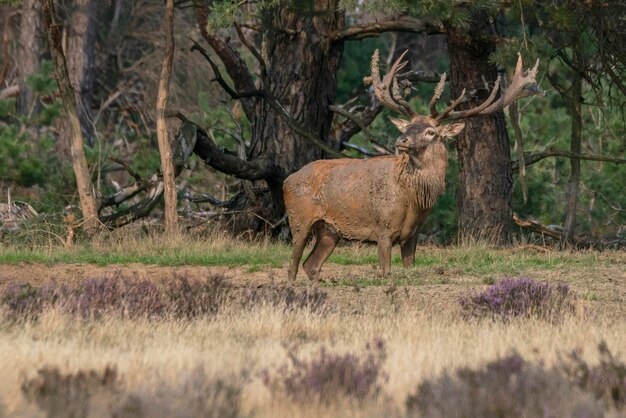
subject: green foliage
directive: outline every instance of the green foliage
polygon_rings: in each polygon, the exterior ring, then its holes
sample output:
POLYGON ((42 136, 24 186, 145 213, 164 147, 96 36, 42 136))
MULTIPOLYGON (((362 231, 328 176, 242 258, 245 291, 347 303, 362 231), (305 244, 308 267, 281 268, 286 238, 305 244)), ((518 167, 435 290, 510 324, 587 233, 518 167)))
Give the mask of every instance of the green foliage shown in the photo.
POLYGON ((367 100, 366 87, 363 82, 363 77, 369 73, 371 56, 375 49, 379 49, 382 56, 386 56, 387 52, 388 41, 385 36, 375 38, 368 38, 358 41, 346 42, 344 46, 344 50, 337 75, 337 103, 343 103, 355 96, 359 96, 363 102, 367 100))
MULTIPOLYGON (((46 127, 52 125, 61 112, 61 103, 57 100, 50 102, 40 102, 40 112, 35 115, 20 115, 15 112, 15 99, 0 100, 0 117, 7 117, 14 122, 10 124, 0 122, 0 185, 14 188, 14 196, 20 199, 20 189, 38 186, 42 190, 41 199, 33 203, 36 209, 41 209, 50 204, 56 207, 63 206, 66 202, 60 201, 72 180, 70 172, 62 163, 55 151, 55 137, 46 127)), ((48 61, 43 61, 40 71, 28 77, 28 83, 30 87, 37 96, 51 97, 56 91, 56 84, 52 75, 52 64, 48 61)))
MULTIPOLYGON (((590 232, 595 235, 614 233, 619 226, 626 224, 626 213, 618 208, 626 208, 626 196, 623 191, 626 174, 626 165, 592 161, 581 161, 581 177, 577 218, 580 232, 590 232)), ((566 202, 566 190, 570 169, 570 159, 558 157, 543 160, 528 167, 525 179, 528 187, 528 201, 524 204, 518 175, 514 176, 513 209, 523 217, 535 217, 545 224, 561 224, 565 218, 566 202)), ((552 90, 543 98, 537 98, 522 102, 521 128, 524 134, 525 148, 526 153, 535 153, 550 147, 561 150, 569 151, 571 118, 559 94, 552 90)), ((624 153, 624 143, 620 140, 626 133, 620 108, 614 107, 600 108, 593 106, 583 106, 583 153, 613 157, 618 157, 624 153)), ((588 87, 585 92, 585 97, 595 97, 588 87)), ((509 136, 513 138, 512 131, 509 136)))
MULTIPOLYGON (((208 32, 214 32, 220 29, 228 27, 234 23, 251 16, 257 16, 264 10, 272 7, 284 2, 284 0, 258 0, 250 2, 245 2, 247 7, 242 7, 243 3, 230 0, 220 0, 212 2, 211 9, 211 13, 208 15, 206 28, 208 32)), ((292 2, 298 7, 306 6, 307 1, 292 2)))
POLYGON ((57 89, 57 85, 52 75, 53 73, 53 64, 49 61, 43 61, 38 72, 30 75, 27 78, 27 82, 30 88, 35 92, 41 95, 50 95, 56 93, 57 89))

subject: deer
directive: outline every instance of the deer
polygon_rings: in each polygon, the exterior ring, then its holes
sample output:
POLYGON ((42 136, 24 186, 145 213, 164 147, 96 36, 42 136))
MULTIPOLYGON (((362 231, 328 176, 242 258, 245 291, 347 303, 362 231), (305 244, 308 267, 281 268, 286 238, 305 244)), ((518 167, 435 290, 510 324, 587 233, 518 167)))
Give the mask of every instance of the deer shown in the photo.
POLYGON ((284 201, 292 238, 292 258, 288 272, 288 280, 295 280, 306 243, 310 234, 315 235, 315 244, 302 266, 310 280, 317 281, 323 264, 334 250, 339 240, 344 239, 376 243, 380 272, 384 276, 390 272, 392 246, 399 243, 403 267, 409 267, 414 263, 419 229, 426 221, 437 199, 445 191, 445 175, 448 163, 448 153, 444 140, 457 136, 464 128, 466 118, 488 115, 501 110, 522 97, 543 93, 537 86, 536 77, 539 59, 532 69, 524 72, 520 53, 513 77, 507 89, 498 95, 502 78, 498 76, 486 100, 477 106, 466 110, 456 110, 457 106, 467 100, 466 89, 449 105, 440 111, 437 105, 445 87, 446 73, 442 74, 429 104, 430 115, 419 115, 405 99, 398 78, 399 72, 408 64, 404 60, 407 50, 395 61, 385 76, 381 79, 379 68, 379 53, 377 49, 371 59, 371 75, 364 78, 365 85, 371 85, 376 98, 383 105, 407 118, 389 118, 401 133, 395 142, 396 154, 380 156, 367 159, 345 158, 313 161, 289 176, 283 184, 284 201))

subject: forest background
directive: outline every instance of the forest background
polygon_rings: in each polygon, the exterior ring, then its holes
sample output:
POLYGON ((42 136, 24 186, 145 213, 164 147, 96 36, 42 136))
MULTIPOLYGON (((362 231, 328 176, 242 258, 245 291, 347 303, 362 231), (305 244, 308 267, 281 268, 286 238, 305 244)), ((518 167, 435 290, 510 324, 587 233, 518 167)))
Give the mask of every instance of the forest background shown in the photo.
MULTIPOLYGON (((405 76, 413 82, 411 104, 424 112, 440 73, 451 72, 449 91, 459 94, 464 72, 485 74, 475 81, 477 101, 496 75, 512 70, 519 51, 527 68, 540 58, 538 82, 547 95, 524 100, 505 112, 506 132, 493 134, 483 125, 485 135, 452 143, 446 190, 422 230, 424 240, 445 243, 465 235, 476 239, 489 228, 499 231, 494 241, 509 241, 519 231, 509 219, 514 211, 520 218, 533 218, 568 237, 593 236, 608 242, 623 241, 626 233, 626 126, 625 122, 626 18, 619 2, 591 1, 534 2, 530 1, 422 2, 394 1, 246 1, 175 1, 173 69, 167 110, 183 115, 206 133, 205 142, 226 159, 222 166, 209 159, 189 158, 177 179, 178 213, 188 229, 226 227, 238 234, 285 233, 277 190, 285 177, 311 160, 342 155, 362 158, 391 151, 398 133, 385 116, 395 116, 374 102, 362 80, 369 72, 370 55, 378 48, 389 64, 408 48, 411 71, 405 76), (490 166, 502 166, 503 189, 496 190, 495 209, 504 217, 469 228, 467 220, 477 215, 469 189, 495 175, 490 166), (462 144, 493 137, 506 146, 502 155, 467 156, 462 144), (265 158, 279 168, 263 172, 265 158)), ((164 35, 164 3, 150 0, 67 0, 54 3, 70 80, 74 89, 91 181, 94 187, 100 221, 118 226, 150 214, 160 223, 159 199, 155 200, 158 209, 144 211, 142 194, 106 205, 102 203, 159 172, 161 165, 156 129, 156 103, 166 42, 164 35)), ((27 0, 1 5, 2 43, 0 58, 0 189, 7 202, 24 201, 40 214, 34 223, 59 226, 79 201, 69 139, 70 133, 48 45, 41 1, 27 0)), ((174 142, 181 121, 168 118, 170 141, 174 142)))

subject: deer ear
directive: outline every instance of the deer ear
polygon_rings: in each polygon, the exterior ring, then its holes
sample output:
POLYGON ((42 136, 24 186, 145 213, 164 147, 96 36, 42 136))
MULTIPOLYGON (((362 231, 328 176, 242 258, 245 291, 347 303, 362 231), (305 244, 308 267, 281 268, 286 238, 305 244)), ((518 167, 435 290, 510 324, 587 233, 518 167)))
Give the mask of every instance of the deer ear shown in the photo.
POLYGON ((458 122, 460 123, 455 123, 441 126, 439 132, 440 137, 443 138, 448 138, 456 136, 463 130, 465 126, 465 122, 458 122))
POLYGON ((400 132, 404 133, 411 122, 406 120, 395 118, 390 117, 389 120, 398 128, 400 132))

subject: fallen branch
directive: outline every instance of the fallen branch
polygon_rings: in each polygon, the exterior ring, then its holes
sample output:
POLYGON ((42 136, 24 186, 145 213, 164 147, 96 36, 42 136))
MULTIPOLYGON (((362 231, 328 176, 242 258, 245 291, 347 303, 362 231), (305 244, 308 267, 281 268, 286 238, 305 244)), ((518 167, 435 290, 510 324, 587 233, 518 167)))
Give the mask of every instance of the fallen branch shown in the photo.
POLYGON ((7 98, 16 97, 19 93, 19 85, 15 84, 17 85, 12 85, 1 90, 0 91, 0 100, 9 99, 7 98))
POLYGON ((564 232, 556 228, 553 228, 546 226, 535 220, 525 219, 521 219, 515 212, 513 215, 513 221, 519 226, 534 233, 539 234, 544 237, 549 237, 554 239, 561 243, 561 245, 568 244, 580 249, 585 249, 589 248, 602 249, 613 248, 615 249, 626 248, 626 240, 619 238, 609 241, 597 238, 577 237, 567 240, 564 232))
MULTIPOLYGON (((148 216, 161 199, 164 191, 164 185, 161 173, 157 172, 145 181, 122 160, 112 159, 125 167, 137 181, 121 189, 115 193, 101 199, 98 209, 100 222, 110 228, 117 228, 148 216), (141 193, 145 193, 145 197, 138 202, 129 207, 119 210, 107 215, 100 215, 104 209, 113 206, 118 206, 141 193)), ((178 176, 183 170, 196 145, 196 125, 187 121, 181 125, 177 134, 172 153, 173 155, 174 177, 178 176)))

